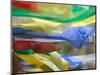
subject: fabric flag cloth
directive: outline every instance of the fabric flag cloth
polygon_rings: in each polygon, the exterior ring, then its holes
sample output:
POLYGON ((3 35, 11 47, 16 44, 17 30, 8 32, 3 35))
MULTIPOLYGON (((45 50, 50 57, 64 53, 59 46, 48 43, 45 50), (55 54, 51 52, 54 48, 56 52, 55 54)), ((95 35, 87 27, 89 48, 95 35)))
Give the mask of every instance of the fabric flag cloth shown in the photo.
POLYGON ((68 61, 70 66, 73 66, 73 68, 81 68, 82 66, 82 64, 80 60, 71 56, 63 55, 60 56, 65 59, 67 61, 68 61))
POLYGON ((86 19, 96 14, 95 13, 96 11, 95 12, 95 7, 89 7, 89 9, 85 11, 85 12, 80 14, 80 15, 75 16, 71 18, 63 18, 55 16, 46 15, 37 13, 31 12, 27 10, 16 8, 14 7, 12 10, 12 14, 13 16, 17 16, 28 17, 39 18, 52 21, 58 22, 69 23, 81 21, 86 19))
MULTIPOLYGON (((53 34, 47 34, 45 33, 32 30, 30 30, 23 28, 18 27, 14 28, 13 29, 13 35, 16 36, 21 35, 32 36, 35 37, 33 36, 40 38, 45 38, 59 40, 64 40, 68 42, 73 45, 73 46, 77 48, 81 48, 82 46, 83 45, 87 43, 88 43, 88 38, 92 33, 94 30, 91 26, 83 26, 79 27, 75 27, 66 29, 63 33, 53 34)), ((93 25, 95 25, 94 23, 93 25)))

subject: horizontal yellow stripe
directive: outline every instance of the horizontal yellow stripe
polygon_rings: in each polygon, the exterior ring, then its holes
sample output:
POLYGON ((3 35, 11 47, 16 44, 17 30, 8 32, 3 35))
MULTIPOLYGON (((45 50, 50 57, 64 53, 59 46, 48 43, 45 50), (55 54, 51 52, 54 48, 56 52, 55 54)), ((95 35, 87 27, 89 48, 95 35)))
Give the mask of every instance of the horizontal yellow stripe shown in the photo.
POLYGON ((26 70, 29 72, 43 72, 43 70, 39 68, 34 68, 36 69, 26 70))
MULTIPOLYGON (((30 19, 33 20, 33 22, 37 22, 37 23, 40 23, 45 25, 46 24, 52 26, 53 27, 59 26, 61 23, 60 22, 53 22, 53 21, 49 21, 49 20, 43 20, 43 19, 39 19, 39 18, 30 18, 30 17, 29 18, 28 17, 19 17, 20 19, 24 21, 25 19, 28 20, 29 19, 30 20, 30 19)), ((22 25, 22 26, 34 26, 34 23, 31 22, 30 23, 25 23, 23 22, 23 23, 20 23, 20 20, 19 21, 18 23, 14 23, 14 21, 13 20, 16 20, 16 19, 12 19, 12 22, 13 23, 12 26, 16 26, 16 25, 22 25)), ((15 22, 16 22, 16 21, 15 22)))
POLYGON ((42 23, 51 25, 53 27, 59 26, 61 23, 60 22, 56 22, 45 20, 37 18, 32 18, 34 21, 42 23))
POLYGON ((85 20, 78 22, 76 22, 72 23, 72 27, 83 26, 85 26, 96 22, 95 18, 95 14, 94 16, 92 16, 89 18, 85 20))

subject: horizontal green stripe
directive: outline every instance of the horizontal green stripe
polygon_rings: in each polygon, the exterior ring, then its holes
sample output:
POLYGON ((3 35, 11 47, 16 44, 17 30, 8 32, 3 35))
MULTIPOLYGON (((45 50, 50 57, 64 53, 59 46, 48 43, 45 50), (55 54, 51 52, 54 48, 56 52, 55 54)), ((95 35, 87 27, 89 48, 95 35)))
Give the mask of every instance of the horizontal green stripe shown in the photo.
POLYGON ((32 50, 16 50, 16 53, 21 54, 34 54, 34 51, 32 50))
POLYGON ((36 13, 26 10, 17 8, 13 8, 12 11, 12 16, 19 16, 28 17, 32 17, 44 19, 58 22, 76 22, 84 20, 90 17, 91 16, 95 15, 96 11, 96 8, 93 6, 91 7, 83 13, 81 15, 75 16, 71 18, 66 18, 68 19, 64 18, 60 18, 56 16, 44 15, 36 13))

